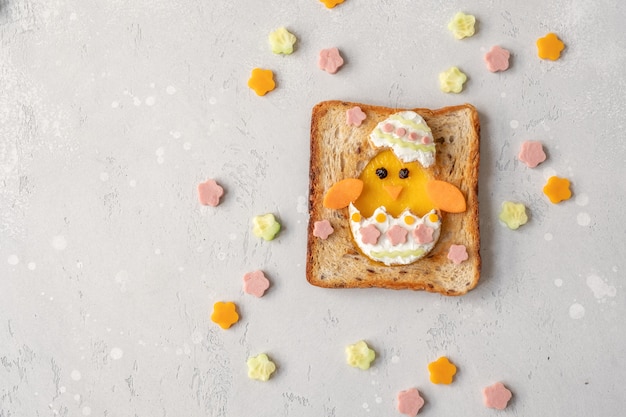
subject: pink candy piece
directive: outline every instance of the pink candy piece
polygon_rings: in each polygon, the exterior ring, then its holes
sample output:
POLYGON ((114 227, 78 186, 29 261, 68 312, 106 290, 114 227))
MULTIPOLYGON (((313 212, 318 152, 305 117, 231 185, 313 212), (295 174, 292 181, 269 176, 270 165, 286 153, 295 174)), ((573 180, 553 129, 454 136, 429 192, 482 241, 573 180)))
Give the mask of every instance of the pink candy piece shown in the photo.
POLYGON ((324 240, 328 238, 328 236, 334 232, 334 230, 328 220, 324 219, 324 220, 314 222, 314 226, 313 235, 319 238, 324 240))
POLYGON ((344 63, 344 61, 339 52, 338 48, 334 47, 328 49, 324 49, 319 52, 318 67, 323 70, 331 74, 335 74, 344 63))
POLYGON ((483 389, 483 398, 485 407, 501 410, 505 409, 507 406, 509 401, 512 397, 511 391, 506 388, 500 381, 494 384, 483 389))
POLYGON ((381 234, 379 230, 372 223, 366 227, 363 227, 359 229, 361 236, 362 243, 375 245, 377 242, 381 234))
POLYGON ((394 224, 386 233, 386 235, 389 239, 392 245, 402 244, 406 242, 407 238, 408 231, 400 226, 394 224))
POLYGON ((490 51, 485 54, 484 58, 487 68, 491 72, 504 71, 509 68, 509 64, 510 52, 507 50, 498 46, 493 46, 490 51))
POLYGON ((362 123, 364 119, 365 121, 366 115, 360 107, 356 106, 346 111, 346 124, 351 125, 359 127, 362 123))
POLYGON ((391 123, 387 123, 382 126, 382 130, 387 133, 391 133, 394 129, 394 127, 391 123))
POLYGON ((398 401, 397 408, 400 413, 413 417, 415 417, 423 406, 425 401, 421 396, 418 390, 413 388, 399 392, 397 398, 398 401))
POLYGON ((466 249, 465 245, 454 245, 454 244, 450 246, 447 258, 457 265, 468 259, 469 256, 466 249))
POLYGON ((408 139, 412 141, 417 141, 419 137, 417 133, 415 132, 411 132, 409 135, 408 139))
POLYGON ((413 231, 413 235, 415 240, 418 244, 425 244, 433 242, 433 235, 434 229, 422 223, 416 227, 413 231))
POLYGON ((400 128, 397 129, 395 133, 396 133, 397 136, 402 137, 406 134, 406 129, 400 127, 400 128))
POLYGON ((262 271, 258 270, 257 271, 246 273, 243 278, 243 291, 248 294, 252 295, 259 298, 263 296, 266 290, 269 288, 270 284, 269 280, 267 279, 262 271))
POLYGON ((205 182, 199 184, 197 188, 199 200, 202 205, 207 205, 215 207, 220 203, 220 198, 223 196, 224 192, 223 188, 213 179, 210 179, 205 182))
POLYGON ((422 138, 422 143, 427 145, 431 143, 432 143, 432 141, 430 137, 429 136, 425 136, 423 137, 422 138))
POLYGON ((518 159, 526 164, 528 167, 533 168, 541 163, 546 160, 546 155, 544 151, 541 143, 537 141, 526 141, 522 143, 518 157, 518 159))

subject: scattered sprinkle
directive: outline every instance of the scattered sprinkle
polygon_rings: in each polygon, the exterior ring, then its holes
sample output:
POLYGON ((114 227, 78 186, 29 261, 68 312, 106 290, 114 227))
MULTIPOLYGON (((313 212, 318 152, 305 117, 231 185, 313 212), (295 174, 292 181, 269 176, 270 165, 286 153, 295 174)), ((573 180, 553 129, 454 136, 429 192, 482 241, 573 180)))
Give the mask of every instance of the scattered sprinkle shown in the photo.
POLYGON ((248 358, 247 363, 248 370, 248 374, 249 378, 265 382, 269 380, 271 376, 276 370, 276 366, 274 362, 270 360, 266 354, 262 353, 256 356, 248 358))
POLYGON ((468 259, 469 256, 466 249, 465 245, 458 245, 452 244, 449 249, 447 257, 451 261, 456 264, 459 264, 468 259))
POLYGON ((490 72, 495 72, 508 70, 509 66, 510 52, 502 47, 496 45, 491 48, 484 56, 484 60, 487 68, 490 72))
POLYGON ((483 389, 483 396, 484 404, 486 407, 500 410, 504 410, 507 406, 509 401, 512 397, 511 391, 507 389, 503 383, 498 382, 494 384, 483 389))
POLYGON ((267 69, 254 68, 248 81, 248 86, 255 91, 256 95, 263 96, 274 89, 276 85, 272 75, 274 75, 271 70, 267 69))
POLYGON ((317 237, 323 240, 327 239, 329 235, 335 232, 328 220, 325 219, 320 221, 316 221, 314 224, 313 236, 317 237))
POLYGON ((529 168, 534 168, 538 165, 546 160, 546 155, 543 148, 541 142, 537 141, 526 141, 521 144, 520 151, 518 155, 518 159, 526 164, 529 168))
POLYGON ((354 344, 347 346, 345 350, 346 351, 347 361, 348 364, 353 367, 357 367, 363 370, 366 370, 370 368, 371 363, 375 358, 375 354, 374 350, 370 349, 366 342, 362 340, 354 344))
POLYGON ((217 324, 223 329, 228 329, 239 320, 239 316, 237 312, 235 303, 231 302, 223 302, 219 301, 214 304, 213 311, 211 318, 212 321, 217 324))
POLYGON ((243 291, 248 294, 252 295, 258 298, 262 297, 270 285, 270 281, 266 277, 262 271, 258 270, 257 271, 251 272, 244 274, 243 279, 243 291))
POLYGON ((441 91, 448 93, 460 93, 463 89, 463 84, 467 81, 467 76, 456 67, 454 66, 439 74, 440 87, 441 91))
POLYGON ((568 200, 571 196, 570 186, 570 182, 568 179, 555 176, 551 176, 548 180, 546 184, 543 188, 543 192, 549 199, 554 205, 562 201, 568 200))
POLYGON ((288 55, 293 53, 294 49, 294 45, 297 40, 296 36, 288 31, 285 27, 281 27, 270 33, 269 37, 269 41, 272 52, 276 54, 283 54, 288 55))
POLYGON ((320 0, 326 7, 330 9, 333 8, 339 4, 343 3, 345 1, 343 0, 320 0))
POLYGON ((381 234, 377 227, 372 224, 368 225, 368 226, 360 228, 359 231, 361 235, 361 239, 362 243, 367 244, 375 245, 377 242, 381 234))
POLYGON ((417 226, 413 231, 413 236, 416 242, 420 244, 425 244, 433 242, 433 237, 434 229, 422 223, 417 226))
POLYGON ((444 356, 429 364, 428 369, 430 373, 430 381, 435 384, 451 384, 456 373, 457 369, 455 365, 450 362, 448 358, 444 356))
POLYGON ((527 224, 528 218, 526 212, 526 208, 524 204, 511 202, 509 201, 504 201, 499 215, 499 219, 506 224, 507 227, 513 230, 517 229, 522 225, 527 224))
POLYGON ((319 52, 318 65, 319 68, 331 74, 335 74, 343 65, 344 61, 337 47, 332 48, 324 49, 319 52))
POLYGON ((273 240, 281 228, 280 224, 276 219, 274 215, 270 213, 262 215, 256 216, 253 219, 253 234, 257 237, 261 238, 267 241, 273 240))
POLYGON ((213 179, 211 179, 199 184, 197 188, 199 200, 202 205, 206 205, 210 206, 215 207, 220 204, 220 198, 223 196, 224 192, 223 188, 213 179))
POLYGON ((397 398, 397 408, 400 413, 407 415, 411 417, 415 417, 423 406, 425 401, 421 396, 418 390, 414 388, 410 388, 412 389, 405 390, 398 393, 397 398))
POLYGON ((397 245, 405 243, 407 240, 408 231, 402 227, 398 225, 393 225, 386 233, 386 235, 392 245, 397 245))
POLYGON ((472 15, 466 14, 462 12, 458 12, 448 24, 448 28, 453 34, 456 39, 462 39, 466 37, 470 37, 474 35, 475 31, 475 24, 476 18, 472 15))
POLYGON ((564 43, 560 40, 556 34, 552 33, 548 33, 545 37, 539 38, 536 42, 537 47, 538 51, 538 56, 542 59, 556 60, 560 58, 561 52, 565 47, 564 43))
POLYGON ((346 111, 346 124, 355 126, 359 127, 365 119, 366 115, 359 106, 356 106, 346 111))

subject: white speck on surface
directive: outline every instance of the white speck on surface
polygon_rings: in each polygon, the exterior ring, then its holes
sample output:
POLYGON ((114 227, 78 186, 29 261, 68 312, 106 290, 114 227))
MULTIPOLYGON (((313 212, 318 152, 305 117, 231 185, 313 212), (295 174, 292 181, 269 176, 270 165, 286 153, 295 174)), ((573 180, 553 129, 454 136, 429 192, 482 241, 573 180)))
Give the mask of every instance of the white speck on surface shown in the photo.
POLYGON ((400 362, 400 357, 396 355, 393 355, 391 359, 391 363, 396 364, 400 362))
POLYGON ((517 129, 519 126, 519 121, 515 120, 511 120, 510 123, 510 127, 513 129, 517 129))
POLYGON ((224 252, 219 252, 217 255, 217 259, 220 260, 225 260, 226 258, 226 253, 224 252))
POLYGON ((69 17, 70 20, 73 21, 77 20, 77 14, 74 12, 72 12, 69 17))
POLYGON ((501 95, 500 93, 501 98, 505 98, 507 94, 505 93, 507 92, 501 92, 501 95))
POLYGON ((364 408, 362 409, 368 409, 369 407, 368 403, 363 403, 362 407, 364 408))
POLYGON ((544 239, 547 241, 551 241, 553 239, 553 235, 549 232, 544 234, 544 239))
POLYGON ((66 392, 66 388, 65 386, 61 386, 60 388, 59 386, 59 393, 64 393, 66 392))
POLYGON ((237 238, 237 234, 235 233, 231 233, 229 234, 229 238, 231 241, 235 241, 237 238))
POLYGON ((155 255, 159 255, 161 254, 161 250, 158 248, 157 247, 154 251, 155 255))
POLYGON ((79 370, 73 370, 70 375, 71 379, 75 381, 77 381, 81 380, 82 376, 79 370))
POLYGON ((59 235, 52 238, 52 245, 55 250, 61 251, 65 250, 67 247, 67 241, 65 237, 61 235, 59 235))
POLYGON ((82 269, 83 267, 83 263, 80 261, 79 260, 76 264, 76 268, 78 269, 82 269))
POLYGON ((580 206, 586 206, 589 202, 589 198, 587 194, 585 193, 580 193, 582 194, 578 194, 575 198, 575 203, 580 206))
POLYGON ((160 147, 155 150, 155 155, 158 156, 163 156, 165 152, 163 147, 160 147))
POLYGON ((137 181, 133 179, 134 180, 130 180, 129 182, 129 186, 134 188, 135 186, 136 188, 137 182, 137 181))
POLYGON ((185 142, 183 145, 183 149, 187 151, 191 149, 192 147, 191 143, 189 142, 185 142))
POLYGON ((91 415, 92 410, 91 409, 89 406, 86 406, 82 408, 82 413, 84 416, 88 416, 91 415))
POLYGON ((76 402, 79 402, 81 398, 81 396, 79 394, 75 394, 73 397, 76 402))
POLYGON ((176 93, 177 91, 175 87, 171 85, 170 85, 166 87, 166 93, 170 95, 172 95, 176 93))
POLYGON ((378 396, 375 397, 375 401, 377 404, 381 404, 382 402, 382 398, 378 396))
POLYGON ((577 216, 577 223, 581 226, 589 226, 591 222, 591 218, 589 214, 585 212, 580 212, 577 216))
POLYGON ((108 355, 114 360, 118 360, 122 358, 123 356, 123 350, 117 347, 113 347, 108 355))
POLYGON ((555 279, 554 283, 556 287, 561 287, 563 284, 563 280, 561 279, 555 279))
POLYGON ((145 104, 148 106, 152 106, 154 105, 156 100, 154 96, 150 96, 145 99, 145 104))
POLYGON ((214 97, 210 97, 209 100, 209 104, 214 105, 217 103, 217 99, 214 97))
POLYGON ((136 106, 140 106, 142 104, 141 100, 137 97, 133 97, 133 104, 136 106))
POLYGON ((303 214, 308 214, 308 205, 306 197, 302 196, 298 196, 297 201, 297 206, 296 208, 298 213, 303 214))
POLYGON ((582 305, 578 303, 575 303, 570 306, 569 310, 569 314, 572 319, 577 319, 575 320, 581 319, 584 317, 585 313, 585 309, 582 305))
POLYGON ((27 266, 29 270, 31 270, 32 271, 36 269, 36 263, 34 262, 29 262, 27 266))
POLYGON ((593 293, 595 298, 603 302, 606 297, 616 297, 616 287, 611 286, 600 277, 596 275, 591 275, 587 277, 586 282, 587 286, 591 289, 593 293))
POLYGON ((178 139, 182 137, 182 133, 179 131, 170 131, 170 134, 173 138, 178 139))
POLYGON ((8 255, 7 261, 9 265, 17 265, 19 262, 19 257, 16 255, 10 255, 9 257, 8 255))
POLYGON ((100 180, 104 182, 108 181, 109 179, 110 178, 108 173, 104 172, 103 171, 100 175, 100 180))
POLYGON ((199 331, 194 331, 191 336, 191 340, 193 344, 199 344, 202 342, 203 336, 201 332, 199 331))
POLYGON ((114 101, 111 103, 111 107, 114 108, 118 108, 120 104, 118 103, 120 102, 114 101))

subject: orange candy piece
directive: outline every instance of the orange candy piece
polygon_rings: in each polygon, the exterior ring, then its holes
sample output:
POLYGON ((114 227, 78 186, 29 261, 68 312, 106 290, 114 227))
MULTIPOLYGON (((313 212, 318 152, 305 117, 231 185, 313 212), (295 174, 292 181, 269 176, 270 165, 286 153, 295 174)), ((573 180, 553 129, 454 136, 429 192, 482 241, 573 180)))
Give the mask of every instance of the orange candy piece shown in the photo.
POLYGON ((551 176, 548 180, 546 184, 543 188, 544 194, 549 198, 552 203, 556 204, 562 201, 567 200, 571 197, 572 194, 570 190, 570 182, 568 179, 555 176, 551 176))
POLYGON ((360 179, 349 178, 340 181, 334 184, 328 191, 324 197, 323 206, 330 209, 341 209, 347 207, 352 202, 356 200, 360 195, 363 189, 364 183, 360 179))
POLYGON ((275 87, 275 82, 273 78, 274 73, 270 70, 257 68, 253 68, 250 79, 248 81, 248 86, 255 91, 257 95, 262 96, 273 90, 275 87))
POLYGON ((552 33, 548 33, 545 37, 538 39, 536 43, 538 50, 538 56, 542 59, 556 60, 559 59, 561 52, 565 47, 564 43, 558 38, 556 34, 552 33))
POLYGON ((224 329, 228 329, 239 320, 239 316, 237 312, 235 303, 231 302, 221 302, 221 301, 214 304, 213 312, 210 319, 224 329))
POLYGON ((319 0, 328 8, 333 8, 339 4, 343 3, 344 0, 319 0))
POLYGON ((457 369, 455 365, 450 362, 447 357, 444 356, 429 364, 428 367, 430 374, 430 381, 435 384, 451 384, 457 369))

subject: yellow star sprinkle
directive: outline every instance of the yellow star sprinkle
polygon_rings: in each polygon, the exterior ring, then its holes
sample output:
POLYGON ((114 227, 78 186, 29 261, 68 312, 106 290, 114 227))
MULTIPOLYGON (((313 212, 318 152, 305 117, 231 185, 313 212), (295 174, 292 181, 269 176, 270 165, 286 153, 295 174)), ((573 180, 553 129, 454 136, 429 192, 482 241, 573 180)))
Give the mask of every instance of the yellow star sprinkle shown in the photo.
POLYGON ((294 45, 297 39, 296 36, 291 33, 284 27, 281 27, 270 33, 269 40, 272 52, 276 54, 283 54, 288 55, 292 53, 294 49, 294 45))
POLYGON ((555 176, 551 176, 548 180, 546 184, 543 188, 544 194, 549 198, 552 203, 556 204, 562 201, 567 200, 571 197, 572 194, 570 190, 570 182, 568 179, 555 176))
POLYGON ((440 88, 443 92, 450 93, 460 93, 463 88, 463 84, 467 81, 467 76, 456 67, 453 66, 447 70, 439 74, 440 88))
POLYGON ((273 77, 273 72, 269 70, 257 68, 253 68, 251 76, 248 82, 248 86, 255 91, 257 95, 262 96, 271 91, 275 88, 275 83, 273 77))
POLYGON ((475 22, 476 20, 474 16, 458 12, 448 24, 448 28, 453 34, 456 39, 462 39, 466 37, 470 37, 474 35, 475 31, 475 22))
POLYGON ((528 219, 526 212, 526 208, 523 204, 519 203, 515 203, 508 201, 503 202, 501 211, 499 215, 499 219, 505 223, 510 229, 515 230, 521 226, 527 223, 528 219))
POLYGON ((347 346, 345 350, 347 357, 347 362, 350 366, 359 368, 363 370, 369 369, 371 363, 375 358, 375 351, 369 348, 365 341, 360 341, 352 345, 347 346))
POLYGON ((536 43, 538 50, 538 56, 542 59, 556 60, 559 59, 561 52, 565 47, 564 43, 560 40, 556 34, 552 33, 548 33, 546 36, 537 40, 536 43))
POLYGON ((456 366, 449 361, 447 357, 441 357, 434 362, 431 362, 428 367, 430 374, 430 379, 432 383, 437 384, 451 384, 453 377, 456 373, 456 366))
POLYGON ((276 369, 276 365, 269 359, 267 355, 263 353, 253 357, 248 358, 247 362, 248 370, 248 374, 249 378, 266 382, 270 379, 271 375, 276 369))
POLYGON ((339 4, 343 3, 344 0, 320 0, 328 9, 333 8, 339 4))

